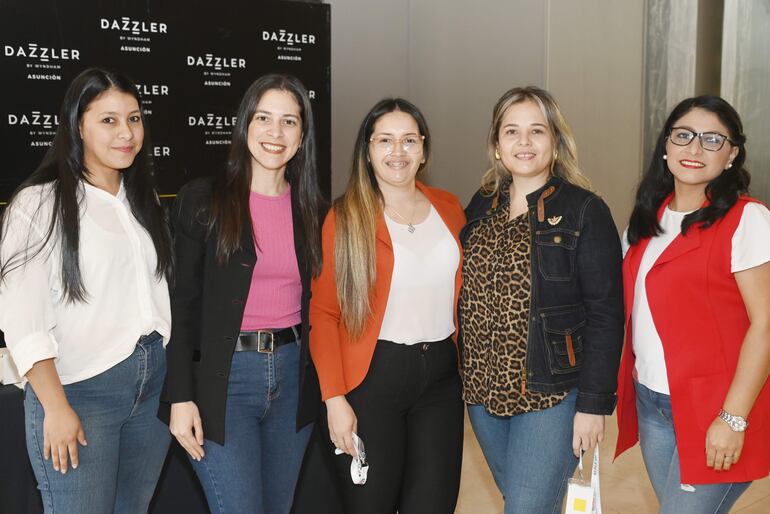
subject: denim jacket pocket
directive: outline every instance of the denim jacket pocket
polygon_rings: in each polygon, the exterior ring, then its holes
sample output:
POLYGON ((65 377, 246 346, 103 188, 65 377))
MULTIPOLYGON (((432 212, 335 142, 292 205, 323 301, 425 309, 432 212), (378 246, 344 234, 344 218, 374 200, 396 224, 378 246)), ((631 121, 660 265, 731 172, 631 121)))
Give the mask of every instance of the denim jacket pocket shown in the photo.
POLYGON ((579 232, 562 228, 553 228, 555 229, 537 230, 535 234, 535 242, 537 254, 537 265, 541 274, 546 280, 559 281, 568 281, 573 278, 579 232))
POLYGON ((552 374, 557 375, 577 372, 581 367, 583 356, 583 328, 586 323, 585 311, 582 305, 573 305, 564 307, 544 309, 540 314, 550 370, 552 374))

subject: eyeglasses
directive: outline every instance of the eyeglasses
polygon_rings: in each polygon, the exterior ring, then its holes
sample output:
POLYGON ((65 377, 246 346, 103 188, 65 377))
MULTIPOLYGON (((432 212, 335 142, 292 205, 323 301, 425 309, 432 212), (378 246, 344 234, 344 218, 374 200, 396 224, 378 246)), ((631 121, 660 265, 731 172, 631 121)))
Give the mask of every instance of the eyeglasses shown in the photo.
POLYGON ((708 151, 718 151, 723 147, 725 142, 729 142, 732 146, 734 144, 728 137, 722 134, 714 132, 709 132, 697 133, 689 129, 681 127, 673 127, 669 135, 669 139, 672 144, 679 146, 687 146, 697 137, 702 148, 708 151))
POLYGON ((422 149, 425 137, 424 135, 407 135, 401 138, 397 138, 387 135, 381 135, 377 136, 372 136, 369 141, 374 145, 375 149, 386 154, 392 154, 395 150, 397 144, 400 144, 403 150, 408 153, 417 153, 422 149))

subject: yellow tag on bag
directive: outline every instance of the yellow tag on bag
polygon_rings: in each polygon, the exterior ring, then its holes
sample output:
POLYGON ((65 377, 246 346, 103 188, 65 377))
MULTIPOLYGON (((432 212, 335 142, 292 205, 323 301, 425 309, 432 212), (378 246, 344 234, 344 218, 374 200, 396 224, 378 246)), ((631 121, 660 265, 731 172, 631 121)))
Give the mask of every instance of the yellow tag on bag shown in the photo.
POLYGON ((602 514, 600 494, 599 471, 599 447, 595 447, 591 477, 591 481, 588 482, 583 479, 583 469, 582 450, 579 462, 579 478, 571 478, 568 483, 566 506, 565 514, 602 514))

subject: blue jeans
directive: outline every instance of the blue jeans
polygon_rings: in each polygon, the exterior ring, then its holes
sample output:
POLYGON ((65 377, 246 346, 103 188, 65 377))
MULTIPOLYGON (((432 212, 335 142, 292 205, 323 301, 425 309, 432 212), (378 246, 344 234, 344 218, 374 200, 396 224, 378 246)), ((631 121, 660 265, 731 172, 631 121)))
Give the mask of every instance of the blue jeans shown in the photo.
POLYGON ((272 355, 250 351, 235 352, 232 359, 227 395, 224 446, 207 439, 204 445, 205 457, 200 461, 191 460, 205 493, 211 514, 287 514, 290 510, 296 483, 307 442, 311 432, 311 424, 296 431, 296 418, 299 383, 299 360, 300 348, 298 343, 279 346, 272 355))
POLYGON ((38 483, 46 513, 102 514, 106 513, 133 514, 147 511, 165 459, 170 439, 167 426, 156 417, 160 394, 166 370, 166 359, 161 337, 155 333, 141 339, 130 357, 95 377, 64 386, 64 391, 71 406, 80 418, 88 445, 78 447, 80 465, 75 469, 69 469, 65 475, 53 470, 52 461, 43 459, 43 432, 44 410, 32 388, 27 386, 25 397, 26 440, 29 457, 38 483))
MULTIPOLYGON (((702 485, 690 484, 681 484, 679 462, 672 415, 670 396, 653 391, 641 384, 635 382, 640 444, 645 466, 659 502, 661 514, 700 513, 717 514, 727 513, 740 496, 752 482, 706 484, 702 485)), ((706 458, 704 446, 704 464, 706 458)))
POLYGON ((469 405, 468 410, 470 421, 496 483, 505 500, 505 514, 543 514, 560 513, 568 479, 572 476, 578 462, 572 451, 572 440, 577 390, 573 389, 565 399, 554 407, 540 411, 505 417, 496 416, 487 412, 482 405, 469 405))

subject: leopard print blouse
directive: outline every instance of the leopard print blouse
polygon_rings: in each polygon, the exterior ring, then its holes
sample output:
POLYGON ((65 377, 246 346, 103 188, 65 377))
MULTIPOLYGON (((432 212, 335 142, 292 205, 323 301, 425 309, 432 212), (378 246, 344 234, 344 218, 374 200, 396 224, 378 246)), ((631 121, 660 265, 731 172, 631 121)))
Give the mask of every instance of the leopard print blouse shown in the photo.
POLYGON ((509 209, 500 209, 497 213, 481 221, 470 230, 464 250, 463 283, 459 301, 459 314, 463 330, 463 365, 462 374, 465 403, 483 405, 489 413, 501 416, 509 416, 553 407, 566 397, 567 392, 553 394, 533 392, 526 388, 525 369, 531 282, 530 273, 530 258, 531 236, 527 213, 508 221, 509 209))

